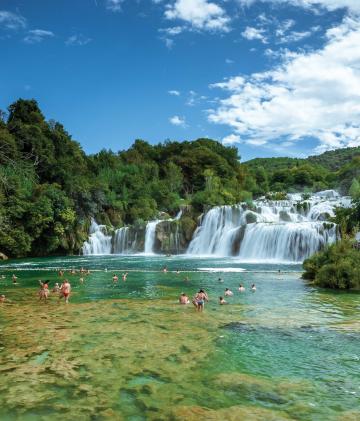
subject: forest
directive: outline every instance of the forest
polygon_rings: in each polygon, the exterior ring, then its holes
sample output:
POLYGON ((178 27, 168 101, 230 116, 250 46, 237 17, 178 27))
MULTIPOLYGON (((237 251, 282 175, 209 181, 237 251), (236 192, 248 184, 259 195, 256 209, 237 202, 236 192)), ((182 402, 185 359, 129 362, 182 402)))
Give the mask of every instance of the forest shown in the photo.
MULTIPOLYGON (((360 148, 348 148, 305 159, 279 158, 261 158, 242 163, 237 148, 225 146, 214 140, 201 138, 193 141, 167 141, 154 145, 138 138, 128 150, 119 151, 103 150, 93 155, 86 155, 77 141, 73 140, 62 124, 53 120, 47 121, 35 100, 19 99, 8 107, 8 112, 0 112, 0 252, 10 257, 39 256, 55 254, 77 254, 83 242, 86 238, 91 216, 109 226, 119 227, 130 224, 142 224, 156 217, 160 212, 174 216, 182 205, 190 207, 195 218, 211 206, 251 201, 258 196, 300 191, 305 193, 332 188, 338 189, 344 194, 352 193, 353 197, 358 197, 360 189, 360 148)), ((344 215, 344 220, 352 216, 344 215)))

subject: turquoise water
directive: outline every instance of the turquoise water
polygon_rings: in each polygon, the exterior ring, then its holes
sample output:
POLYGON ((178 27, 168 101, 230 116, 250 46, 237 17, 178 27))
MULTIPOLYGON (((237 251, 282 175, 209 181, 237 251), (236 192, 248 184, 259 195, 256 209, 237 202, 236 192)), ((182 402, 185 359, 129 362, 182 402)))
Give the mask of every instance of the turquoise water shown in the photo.
POLYGON ((0 271, 7 278, 0 281, 0 290, 10 301, 0 305, 0 419, 119 419, 140 420, 237 419, 360 420, 359 404, 360 386, 360 294, 336 293, 313 288, 301 281, 300 265, 245 264, 233 259, 144 256, 93 256, 89 257, 30 259, 1 264, 0 271), (47 303, 38 302, 38 279, 51 280, 50 287, 59 280, 57 268, 90 268, 92 272, 81 285, 77 275, 66 274, 72 284, 73 293, 67 306, 53 295, 47 303), (180 307, 176 300, 182 291, 191 296, 200 288, 205 288, 210 298, 203 314, 197 313, 192 305, 180 307), (218 306, 218 297, 224 293, 225 286, 233 291, 235 296, 226 298, 229 305, 218 306), (18 275, 18 286, 11 285, 11 273, 18 275), (246 292, 241 295, 237 290, 239 283, 245 284, 246 292), (125 271, 129 272, 127 281, 123 282, 120 275, 125 271), (118 273, 119 283, 113 284, 112 273, 118 273), (253 282, 258 290, 253 294, 249 288, 253 282), (161 272, 166 264, 169 273, 161 272))

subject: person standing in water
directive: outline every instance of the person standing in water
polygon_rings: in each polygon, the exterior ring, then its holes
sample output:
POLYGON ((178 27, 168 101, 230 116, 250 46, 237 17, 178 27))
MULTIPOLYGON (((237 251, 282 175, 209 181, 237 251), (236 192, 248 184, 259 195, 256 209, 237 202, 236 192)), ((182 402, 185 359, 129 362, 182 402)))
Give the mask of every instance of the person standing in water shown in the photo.
POLYGON ((208 296, 203 289, 200 289, 198 293, 196 294, 194 298, 193 303, 197 310, 197 311, 202 312, 204 308, 205 301, 209 302, 208 301, 208 296))
POLYGON ((252 284, 251 289, 254 293, 256 291, 256 287, 255 284, 252 284))
POLYGON ((49 292, 49 281, 44 281, 43 283, 40 279, 39 281, 40 285, 39 298, 39 300, 43 300, 46 302, 48 298, 49 292))
POLYGON ((128 272, 124 273, 122 276, 122 280, 125 282, 127 280, 128 272))
POLYGON ((12 280, 13 284, 17 284, 17 279, 18 279, 16 275, 14 273, 12 276, 12 280))
POLYGON ((113 282, 117 282, 118 280, 118 276, 115 274, 114 273, 112 280, 113 278, 113 282))
POLYGON ((238 289, 240 293, 241 291, 241 293, 244 292, 245 292, 245 287, 241 284, 240 284, 238 289))
POLYGON ((224 295, 227 296, 233 296, 233 292, 230 290, 228 289, 230 288, 226 288, 225 291, 224 295))
POLYGON ((69 298, 71 290, 71 285, 67 279, 66 278, 61 286, 61 293, 60 298, 64 298, 65 299, 65 303, 67 303, 69 302, 69 298))
POLYGON ((4 303, 6 300, 6 296, 2 294, 1 296, 0 294, 0 303, 4 303))

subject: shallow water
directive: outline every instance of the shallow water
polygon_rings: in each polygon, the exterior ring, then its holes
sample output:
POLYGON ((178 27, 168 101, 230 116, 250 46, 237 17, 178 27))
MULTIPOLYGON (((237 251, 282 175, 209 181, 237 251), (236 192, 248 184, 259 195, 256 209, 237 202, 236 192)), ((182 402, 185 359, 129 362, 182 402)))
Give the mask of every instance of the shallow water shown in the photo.
POLYGON ((0 293, 6 294, 10 301, 0 305, 0 420, 131 420, 360 420, 359 400, 360 390, 360 294, 327 292, 307 286, 300 278, 300 266, 271 264, 257 265, 226 259, 144 256, 98 256, 94 257, 31 259, 1 264, 0 271, 7 279, 0 281, 0 293), (51 279, 50 287, 59 279, 55 268, 93 268, 81 286, 78 275, 67 275, 73 287, 70 304, 66 305, 53 294, 48 303, 37 302, 38 279, 51 279), (177 304, 178 293, 185 292, 192 296, 199 287, 205 288, 211 297, 203 314, 195 313, 193 305, 181 306, 177 304), (234 290, 234 297, 227 298, 229 305, 219 306, 217 300, 226 287, 234 290), (240 281, 247 287, 246 293, 240 294, 237 290, 240 281), (18 275, 18 286, 11 285, 12 272, 18 275), (121 275, 124 270, 129 270, 128 280, 124 283, 121 275), (251 293, 248 288, 254 282, 257 286, 257 293, 251 293), (114 284, 111 277, 115 271, 119 276, 119 282, 114 284), (168 265, 169 273, 160 271, 164 265, 168 265))

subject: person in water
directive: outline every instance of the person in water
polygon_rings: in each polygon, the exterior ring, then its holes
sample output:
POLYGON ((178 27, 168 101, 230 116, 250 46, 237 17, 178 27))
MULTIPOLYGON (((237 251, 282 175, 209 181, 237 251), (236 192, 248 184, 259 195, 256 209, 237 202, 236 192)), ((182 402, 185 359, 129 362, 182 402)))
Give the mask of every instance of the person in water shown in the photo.
POLYGON ((59 283, 56 282, 53 289, 52 288, 52 292, 56 293, 60 292, 60 288, 59 283))
POLYGON ((251 289, 254 293, 256 290, 256 285, 254 284, 252 284, 251 289))
POLYGON ((122 275, 122 280, 125 282, 127 279, 128 273, 127 272, 122 275))
POLYGON ((225 291, 224 295, 227 296, 233 296, 233 292, 230 290, 228 289, 230 288, 226 288, 225 291))
POLYGON ((241 293, 244 292, 245 292, 245 287, 241 284, 240 284, 238 289, 240 293, 241 291, 241 293))
POLYGON ((46 302, 48 298, 49 294, 49 281, 44 281, 39 280, 40 287, 39 296, 39 300, 43 300, 46 302))
POLYGON ((190 304, 190 301, 188 297, 185 293, 181 293, 180 297, 179 298, 179 303, 184 305, 189 304, 190 304))
POLYGON ((65 303, 67 303, 69 302, 69 298, 71 290, 71 285, 67 279, 65 279, 61 286, 60 293, 60 299, 63 298, 65 299, 65 303))
POLYGON ((18 279, 16 275, 14 273, 12 276, 12 280, 13 284, 17 284, 17 279, 18 279))
POLYGON ((167 266, 164 266, 163 271, 165 273, 167 273, 168 269, 167 266))
POLYGON ((224 305, 227 304, 227 303, 223 297, 221 295, 219 298, 219 303, 220 305, 224 305))
POLYGON ((194 298, 193 303, 197 310, 197 311, 202 312, 204 308, 205 301, 209 302, 208 301, 208 296, 203 289, 200 289, 198 293, 196 294, 194 298))
POLYGON ((0 303, 4 303, 6 300, 6 296, 2 294, 1 296, 0 294, 0 303))
POLYGON ((118 280, 118 276, 115 274, 114 273, 112 280, 113 278, 113 282, 117 282, 118 280))
POLYGON ((223 283, 224 282, 222 278, 220 277, 219 276, 218 281, 219 283, 223 283))
POLYGON ((80 284, 83 284, 84 283, 84 279, 85 278, 81 277, 79 279, 80 284))

